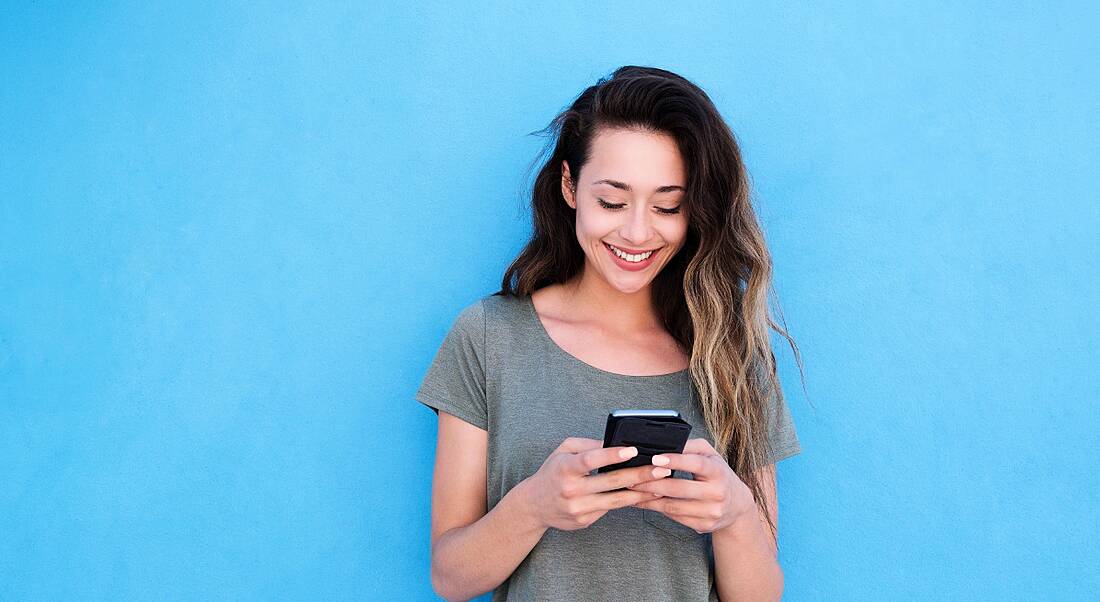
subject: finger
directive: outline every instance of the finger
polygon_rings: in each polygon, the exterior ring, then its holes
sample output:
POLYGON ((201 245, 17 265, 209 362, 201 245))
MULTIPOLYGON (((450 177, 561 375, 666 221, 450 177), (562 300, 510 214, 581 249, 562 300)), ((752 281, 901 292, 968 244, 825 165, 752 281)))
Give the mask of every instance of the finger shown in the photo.
POLYGON ((655 500, 660 498, 660 496, 656 494, 648 494, 648 496, 640 500, 635 500, 623 507, 646 508, 648 503, 655 500))
MULTIPOLYGON (((680 515, 673 515, 665 514, 668 518, 693 529, 700 533, 708 532, 707 523, 708 519, 704 519, 680 515)), ((657 512, 659 511, 652 507, 650 502, 640 502, 634 506, 636 507, 657 512)))
POLYGON ((656 501, 663 498, 657 497, 652 497, 652 498, 639 501, 631 505, 634 507, 656 511, 658 511, 656 507, 652 505, 652 502, 656 501))
POLYGON ((705 438, 694 438, 687 441, 684 448, 683 453, 689 453, 705 455, 719 455, 712 445, 705 438))
POLYGON ((652 481, 639 483, 635 485, 628 486, 629 490, 657 493, 665 497, 706 501, 711 501, 711 486, 704 482, 678 478, 667 478, 652 481))
POLYGON ((569 437, 562 441, 562 442, 555 451, 569 453, 579 453, 602 447, 602 441, 590 438, 576 437, 569 437))
POLYGON ((627 468, 585 477, 581 482, 581 493, 587 494, 611 491, 656 479, 661 479, 669 477, 670 471, 646 464, 641 466, 627 468), (658 470, 665 470, 664 476, 658 477, 653 473, 658 470))
POLYGON ((602 516, 606 514, 607 510, 596 510, 581 515, 576 518, 577 522, 591 526, 591 524, 599 520, 602 516))
POLYGON ((587 513, 595 511, 607 511, 632 505, 641 501, 656 499, 654 493, 633 491, 625 489, 620 491, 595 494, 589 497, 591 505, 585 507, 583 513, 587 513))
POLYGON ((705 480, 720 476, 719 467, 715 462, 720 460, 717 456, 688 453, 679 454, 673 453, 664 453, 653 456, 651 461, 654 465, 692 473, 696 479, 705 480), (667 462, 662 461, 667 458, 667 462))
POLYGON ((638 506, 647 509, 658 511, 667 515, 674 515, 680 517, 685 517, 705 519, 709 516, 706 505, 695 501, 663 497, 638 502, 638 506))
POLYGON ((633 446, 615 446, 606 448, 590 449, 576 454, 570 459, 569 468, 574 474, 585 475, 598 468, 622 462, 637 455, 637 448, 633 446))

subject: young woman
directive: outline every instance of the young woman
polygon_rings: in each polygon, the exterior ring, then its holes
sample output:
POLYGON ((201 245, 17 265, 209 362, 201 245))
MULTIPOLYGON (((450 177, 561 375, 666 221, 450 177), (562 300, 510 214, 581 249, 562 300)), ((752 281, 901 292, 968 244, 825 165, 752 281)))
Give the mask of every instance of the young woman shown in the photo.
POLYGON ((415 397, 440 415, 432 495, 431 576, 434 590, 448 600, 467 599, 492 590, 494 600, 778 600, 784 579, 777 561, 775 462, 801 452, 796 432, 779 385, 768 329, 782 333, 802 362, 795 343, 769 315, 770 257, 750 201, 748 179, 733 135, 706 94, 688 80, 662 69, 624 66, 586 90, 548 126, 557 139, 532 188, 534 236, 504 274, 502 289, 464 308, 448 332, 415 397), (684 453, 654 456, 653 464, 596 474, 594 468, 619 462, 637 452, 633 447, 601 447, 608 412, 622 408, 675 408, 694 428, 684 453))

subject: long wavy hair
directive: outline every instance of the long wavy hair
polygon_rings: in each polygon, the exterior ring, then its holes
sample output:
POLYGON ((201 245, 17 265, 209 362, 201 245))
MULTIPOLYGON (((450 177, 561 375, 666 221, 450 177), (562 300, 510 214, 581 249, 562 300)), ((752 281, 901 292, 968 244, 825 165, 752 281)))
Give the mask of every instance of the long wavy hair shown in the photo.
POLYGON ((565 160, 575 183, 589 158, 593 139, 603 129, 621 128, 668 134, 675 140, 687 171, 686 193, 683 202, 689 220, 685 244, 655 278, 651 286, 653 304, 665 329, 691 354, 689 368, 705 423, 713 435, 715 447, 750 490, 767 521, 777 546, 776 524, 767 507, 755 469, 765 464, 772 451, 768 434, 771 408, 784 399, 769 338, 769 328, 774 329, 790 343, 802 374, 801 354, 786 330, 771 318, 767 301, 774 293, 771 285, 772 261, 750 200, 750 183, 735 137, 706 93, 687 79, 669 71, 652 67, 623 66, 586 89, 539 134, 550 134, 551 157, 543 163, 532 186, 533 235, 507 269, 497 295, 526 296, 549 284, 567 282, 583 269, 585 255, 575 236, 576 212, 563 199, 561 161, 565 160))

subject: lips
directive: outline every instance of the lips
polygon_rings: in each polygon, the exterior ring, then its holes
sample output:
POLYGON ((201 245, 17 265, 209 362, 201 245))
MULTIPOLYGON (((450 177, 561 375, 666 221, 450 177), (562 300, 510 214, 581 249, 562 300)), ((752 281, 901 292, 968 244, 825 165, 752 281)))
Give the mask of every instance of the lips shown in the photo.
POLYGON ((622 270, 635 272, 647 269, 655 260, 658 254, 656 249, 647 259, 637 262, 630 262, 618 256, 609 244, 603 243, 613 261, 622 270))
MULTIPOLYGON (((614 245, 614 247, 628 254, 636 255, 645 253, 649 251, 654 251, 658 250, 663 247, 659 247, 652 249, 644 249, 640 250, 627 248, 619 245, 614 245)), ((606 246, 611 246, 610 243, 603 242, 606 246)))

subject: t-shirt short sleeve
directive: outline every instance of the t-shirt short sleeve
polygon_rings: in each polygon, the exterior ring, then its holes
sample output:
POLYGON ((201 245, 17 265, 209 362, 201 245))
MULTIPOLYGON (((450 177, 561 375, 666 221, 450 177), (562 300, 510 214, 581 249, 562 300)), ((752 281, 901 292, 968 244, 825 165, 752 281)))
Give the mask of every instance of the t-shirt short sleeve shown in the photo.
POLYGON ((485 326, 484 309, 480 300, 462 310, 452 324, 437 352, 415 396, 417 401, 433 409, 437 415, 441 409, 481 429, 487 430, 486 390, 485 385, 485 326))
POLYGON ((768 396, 768 435, 772 449, 767 463, 772 464, 798 454, 802 451, 797 435, 794 423, 788 406, 784 399, 774 388, 768 396))

